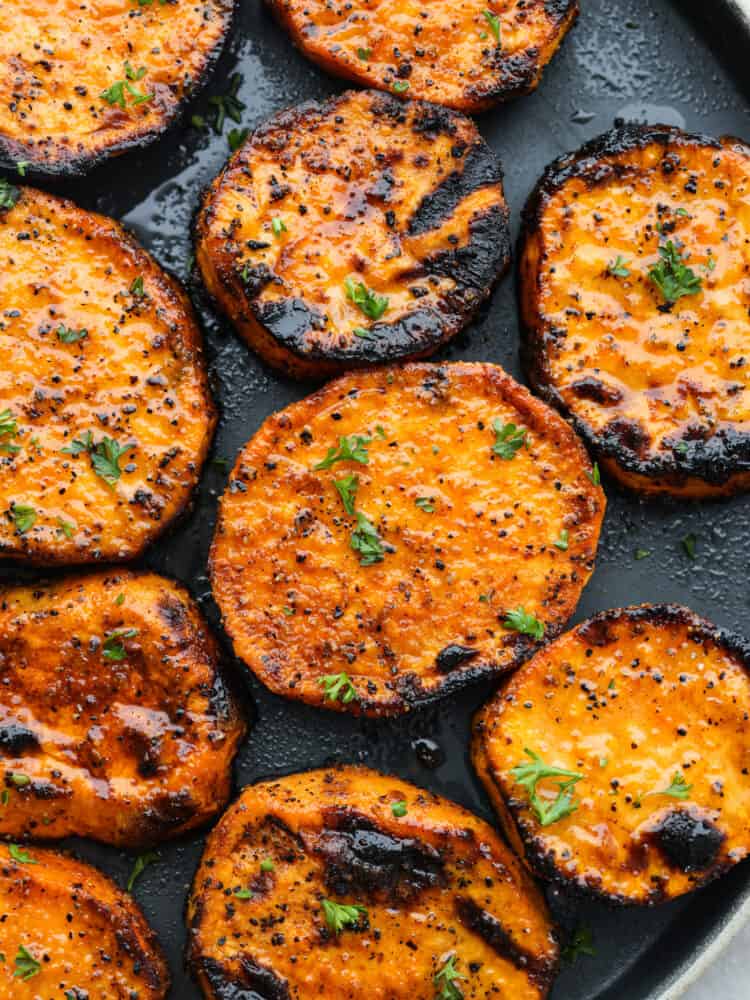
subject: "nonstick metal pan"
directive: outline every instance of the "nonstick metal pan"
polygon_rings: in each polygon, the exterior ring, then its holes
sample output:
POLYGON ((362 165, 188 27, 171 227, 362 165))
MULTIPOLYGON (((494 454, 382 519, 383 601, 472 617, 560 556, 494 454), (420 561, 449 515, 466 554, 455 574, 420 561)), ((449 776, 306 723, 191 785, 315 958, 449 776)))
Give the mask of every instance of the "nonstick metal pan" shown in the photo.
MULTIPOLYGON (((536 178, 551 159, 610 127, 616 119, 671 123, 711 134, 733 133, 750 139, 750 36, 741 25, 750 12, 749 0, 703 3, 686 0, 582 0, 582 16, 534 94, 480 116, 479 127, 505 164, 507 193, 517 231, 521 206, 536 178)), ((166 267, 187 281, 191 272, 190 223, 202 189, 220 169, 229 152, 225 127, 223 136, 189 127, 190 114, 206 114, 209 96, 227 94, 234 73, 242 74, 236 95, 244 105, 241 127, 252 127, 278 109, 345 89, 298 54, 259 0, 241 0, 230 42, 206 91, 189 110, 187 121, 151 147, 95 169, 84 181, 39 181, 39 185, 124 221, 166 267)), ((750 496, 709 503, 647 502, 622 494, 605 481, 609 503, 596 572, 583 597, 576 619, 606 608, 643 601, 676 601, 737 632, 750 634, 748 575, 750 496), (696 536, 695 559, 681 542, 690 533, 696 536), (649 551, 649 557, 635 560, 635 549, 649 551)), ((238 676, 253 723, 236 765, 236 786, 335 761, 367 763, 448 796, 492 821, 491 808, 469 764, 469 719, 491 690, 484 685, 399 721, 366 721, 313 709, 272 696, 234 661, 226 644, 227 667, 238 676)), ((750 863, 744 863, 716 883, 690 897, 655 909, 610 910, 601 904, 574 902, 553 889, 549 898, 559 921, 568 928, 591 927, 595 953, 564 967, 551 997, 561 1000, 673 1000, 695 972, 750 915, 750 863)), ((192 291, 202 313, 221 418, 211 463, 207 465, 192 512, 145 556, 144 565, 186 582, 221 635, 205 572, 217 503, 235 454, 268 414, 305 394, 311 388, 274 376, 206 306, 195 284, 192 291)), ((135 884, 135 894, 167 951, 174 980, 171 998, 187 1000, 201 996, 184 969, 184 903, 205 838, 198 835, 163 847, 135 884)), ((439 358, 497 361, 520 378, 515 291, 508 277, 471 328, 440 353, 439 358)), ((97 864, 124 886, 135 858, 82 840, 62 845, 97 864)), ((3 566, 0 580, 35 579, 34 572, 3 566)))

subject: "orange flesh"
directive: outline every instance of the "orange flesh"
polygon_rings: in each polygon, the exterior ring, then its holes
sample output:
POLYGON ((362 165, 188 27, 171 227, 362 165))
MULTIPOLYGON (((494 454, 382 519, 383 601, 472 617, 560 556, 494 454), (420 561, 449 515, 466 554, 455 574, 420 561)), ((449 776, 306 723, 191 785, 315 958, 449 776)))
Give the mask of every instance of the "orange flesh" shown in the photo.
POLYGON ((544 0, 464 0, 449 5, 431 0, 362 0, 352 3, 331 3, 326 0, 271 0, 271 5, 302 51, 329 71, 363 84, 469 111, 479 111, 503 99, 533 89, 577 13, 577 4, 571 1, 564 15, 551 16, 544 0), (486 13, 497 19, 496 28, 490 25, 486 13))
POLYGON ((365 769, 349 768, 330 772, 316 771, 246 788, 210 836, 189 904, 190 961, 208 997, 231 995, 210 987, 202 970, 206 958, 220 964, 225 981, 241 984, 240 957, 245 957, 286 983, 291 1000, 306 1000, 311 997, 434 1000, 437 991, 432 979, 452 955, 466 1000, 500 995, 526 1000, 545 997, 558 955, 543 897, 491 827, 458 806, 403 782, 365 769), (332 827, 348 820, 363 830, 363 841, 374 828, 385 836, 432 850, 445 861, 445 884, 414 887, 407 845, 395 895, 386 890, 387 875, 373 894, 360 886, 343 896, 333 890, 327 876, 326 846, 332 827), (529 954, 528 968, 518 967, 461 920, 459 899, 468 897, 500 922, 512 941, 529 954), (328 933, 320 899, 367 907, 370 927, 362 931, 346 929, 337 937, 328 933), (396 819, 390 806, 405 801, 408 815, 396 819), (241 899, 235 892, 251 887, 252 899, 241 899), (274 870, 263 874, 260 863, 270 860, 274 870))
POLYGON ((0 436, 0 552, 6 557, 61 563, 130 558, 138 554, 186 506, 208 449, 215 419, 202 360, 199 329, 184 293, 114 222, 32 189, 24 189, 17 206, 0 215, 0 350, 5 363, 0 374, 0 411, 9 410, 17 432, 0 436), (89 453, 73 456, 62 451, 91 431, 94 446, 109 438, 127 449, 119 460, 120 478, 110 484, 96 472, 89 453), (17 506, 33 508, 35 521, 21 532, 11 511, 17 506), (61 328, 87 334, 76 342, 65 343, 58 334, 61 328), (143 278, 143 298, 132 293, 133 281, 143 278))
POLYGON ((344 376, 314 395, 268 419, 240 455, 223 498, 211 558, 213 589, 237 653, 272 690, 318 704, 325 703, 321 677, 344 671, 350 675, 361 700, 346 705, 326 700, 327 707, 376 713, 408 710, 410 687, 415 683, 423 698, 457 679, 437 669, 437 658, 444 648, 457 643, 479 651, 463 668, 487 671, 508 670, 534 646, 533 641, 503 627, 507 610, 521 606, 546 624, 549 635, 560 630, 573 610, 592 569, 605 502, 601 489, 590 484, 587 454, 564 421, 495 366, 461 363, 443 366, 415 365, 344 376), (395 547, 377 564, 362 566, 350 543, 356 520, 346 513, 333 482, 351 474, 359 477, 356 506, 377 528, 384 543, 395 547), (529 445, 507 461, 492 455, 494 419, 527 428, 529 445), (319 472, 313 468, 346 435, 369 436, 368 465, 346 460, 319 472), (553 544, 567 530, 567 550, 553 544), (432 514, 415 503, 429 499, 432 514))
MULTIPOLYGON (((526 247, 524 301, 528 326, 542 332, 566 327, 566 338, 546 338, 541 377, 558 393, 565 408, 600 437, 615 418, 634 422, 646 435, 640 458, 659 458, 689 439, 710 438, 720 431, 750 435, 750 405, 748 356, 750 291, 750 162, 747 147, 725 141, 722 150, 705 146, 673 147, 681 162, 668 174, 662 170, 666 149, 659 143, 615 157, 624 174, 589 187, 583 179, 573 177, 551 196, 545 205, 540 230, 532 233, 526 247), (659 258, 657 223, 667 224, 663 239, 683 242, 688 264, 701 279, 701 292, 679 299, 669 312, 658 310, 664 299, 647 274, 659 258), (604 385, 610 401, 581 398, 574 385, 591 376, 604 385), (616 277, 607 270, 620 256, 630 276, 616 277)), ((696 480, 667 490, 694 496, 731 492, 750 484, 747 473, 719 488, 696 480)), ((607 469, 634 488, 658 492, 663 486, 607 458, 607 469)))
MULTIPOLYGON (((553 861, 559 879, 629 903, 675 898, 743 859, 750 850, 750 742, 747 735, 750 712, 750 676, 734 651, 702 636, 704 623, 687 612, 688 621, 630 620, 626 612, 609 612, 607 628, 580 626, 562 636, 524 665, 479 717, 474 749, 478 766, 506 824, 515 822, 514 841, 533 863, 537 850, 553 861), (529 794, 510 773, 515 766, 527 762, 526 747, 542 757, 545 763, 584 775, 575 788, 576 811, 543 828, 528 805, 529 794), (710 867, 683 872, 661 851, 655 833, 666 816, 677 809, 712 823, 726 837, 710 867), (676 773, 691 787, 685 799, 658 793, 671 786, 676 773)), ((557 794, 555 778, 540 783, 540 796, 551 802, 557 794)))
POLYGON ((0 19, 5 26, 0 41, 0 141, 8 159, 25 160, 52 170, 74 168, 161 131, 175 115, 179 104, 206 70, 228 29, 231 7, 229 0, 170 0, 169 4, 156 1, 142 6, 134 0, 0 0, 0 19), (124 90, 125 107, 107 102, 101 95, 120 80, 129 83, 135 93, 124 90), (148 101, 139 101, 138 95, 151 96, 148 101))

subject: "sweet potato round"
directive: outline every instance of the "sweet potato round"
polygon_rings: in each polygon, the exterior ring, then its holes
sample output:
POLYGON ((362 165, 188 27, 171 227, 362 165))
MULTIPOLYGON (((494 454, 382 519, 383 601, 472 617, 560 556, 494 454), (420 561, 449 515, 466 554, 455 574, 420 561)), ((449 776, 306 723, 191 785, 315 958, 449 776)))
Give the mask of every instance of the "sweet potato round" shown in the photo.
POLYGON ((276 693, 326 707, 372 715, 401 713, 481 677, 513 669, 537 647, 538 636, 504 627, 508 611, 523 607, 552 637, 564 627, 592 571, 605 502, 601 489, 590 481, 591 468, 584 448, 566 423, 496 365, 457 363, 442 365, 418 364, 348 374, 267 420, 238 457, 221 504, 210 562, 213 589, 237 655, 276 693), (342 442, 366 438, 366 461, 346 460, 315 469, 342 442), (524 435, 524 443, 505 459, 495 453, 495 421, 524 435), (356 475, 356 494, 348 509, 337 489, 356 475), (344 685, 334 697, 325 677, 347 674, 355 691, 344 685), (362 515, 377 533, 382 553, 364 529, 357 515, 362 515))
POLYGON ((360 996, 378 1000, 433 1000, 441 987, 440 972, 451 958, 465 997, 506 996, 519 1000, 546 998, 557 964, 558 949, 544 899, 519 862, 489 826, 459 806, 402 781, 367 769, 349 767, 294 775, 247 787, 210 835, 188 904, 189 963, 208 1000, 234 996, 258 996, 300 1000, 317 994, 335 1000, 360 996), (365 907, 367 914, 334 932, 325 916, 324 899, 336 904, 365 907))
POLYGON ((692 497, 724 496, 750 487, 750 394, 748 390, 748 342, 747 244, 750 230, 744 203, 750 184, 750 148, 734 139, 715 140, 664 126, 631 126, 613 131, 550 165, 526 207, 521 268, 521 308, 525 329, 524 353, 529 377, 536 390, 572 420, 608 472, 625 486, 644 493, 692 497), (669 257, 668 275, 684 267, 679 299, 652 275, 664 265, 669 257))
POLYGON ((527 662, 477 716, 474 741, 474 761, 517 851, 538 874, 581 892, 623 903, 651 904, 673 899, 710 881, 747 856, 750 849, 750 785, 747 774, 750 751, 750 649, 686 609, 669 605, 645 605, 604 612, 561 636, 527 662), (529 751, 550 765, 582 776, 572 789, 572 811, 547 824, 547 806, 555 801, 563 777, 545 779, 536 787, 543 806, 541 817, 516 767, 531 761, 529 751))
POLYGON ((504 198, 501 165, 469 118, 423 102, 404 103, 375 91, 346 93, 323 104, 311 102, 276 116, 254 132, 208 189, 195 225, 196 257, 209 292, 248 342, 269 364, 292 376, 319 377, 353 367, 429 354, 468 323, 510 261, 508 211, 504 198))

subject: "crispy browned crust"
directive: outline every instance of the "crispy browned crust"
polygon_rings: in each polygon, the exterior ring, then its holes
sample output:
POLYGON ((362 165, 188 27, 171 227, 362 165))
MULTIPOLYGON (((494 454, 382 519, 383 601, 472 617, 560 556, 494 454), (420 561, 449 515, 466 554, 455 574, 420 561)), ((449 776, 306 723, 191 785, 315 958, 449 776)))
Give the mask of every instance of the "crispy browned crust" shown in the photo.
POLYGON ((0 844, 0 951, 4 957, 0 994, 1 1000, 16 1000, 20 997, 101 997, 110 1000, 165 1000, 169 987, 169 971, 157 939, 134 900, 97 869, 66 854, 35 847, 26 850, 35 863, 18 863, 11 859, 7 847, 0 844), (21 946, 39 966, 39 971, 25 980, 13 976, 21 946))
MULTIPOLYGON (((750 853, 750 789, 747 782, 748 722, 750 715, 750 649, 746 642, 719 629, 680 605, 644 605, 604 612, 564 634, 527 662, 477 715, 474 726, 473 761, 515 849, 536 874, 576 892, 622 904, 654 905, 690 892, 724 873, 750 853), (528 790, 517 783, 511 769, 529 761, 526 748, 538 754, 548 764, 584 775, 575 788, 575 812, 543 827, 530 806, 528 790), (690 786, 685 797, 659 794, 672 785, 676 773, 690 786)), ((541 794, 558 793, 554 778, 540 784, 541 794)))
POLYGON ((202 825, 224 806, 230 794, 232 758, 245 732, 244 720, 220 669, 218 647, 201 615, 185 589, 155 574, 122 571, 68 578, 49 584, 9 587, 0 592, 0 752, 5 803, 0 811, 0 835, 12 839, 55 839, 76 834, 123 847, 140 847, 182 834, 202 825))
POLYGON ((301 1000, 322 989, 329 998, 369 997, 373 1000, 435 1000, 434 977, 452 955, 467 996, 507 996, 519 1000, 546 998, 557 968, 558 950, 553 927, 542 895, 517 860, 488 825, 459 806, 398 779, 363 768, 345 767, 297 774, 247 787, 210 835, 188 904, 188 962, 208 1000, 256 994, 272 1000, 301 1000), (367 919, 337 936, 327 927, 321 900, 366 907, 367 919), (393 805, 403 802, 406 815, 394 815, 393 805))
POLYGON ((550 164, 526 205, 520 271, 520 307, 524 332, 523 355, 528 376, 536 391, 568 417, 607 470, 621 484, 642 493, 694 497, 723 497, 750 488, 750 415, 747 404, 748 295, 744 288, 746 232, 731 199, 741 199, 750 181, 750 148, 735 138, 714 139, 662 125, 622 127, 604 135, 550 164), (670 310, 648 278, 660 238, 680 241, 703 285, 700 295, 681 298, 670 310), (630 277, 620 281, 606 269, 619 255, 629 263, 630 277), (709 250, 717 266, 711 270, 700 265, 709 250))
POLYGON ((17 433, 0 435, 0 556, 40 564, 75 564, 132 559, 144 551, 187 507, 211 442, 216 416, 210 393, 197 320, 185 292, 116 222, 31 188, 22 188, 16 206, 0 213, 0 348, 5 361, 0 377, 0 412, 10 411, 17 433), (95 447, 108 438, 127 448, 119 462, 121 478, 110 484, 96 472, 91 454, 84 449, 77 456, 64 451, 90 432, 95 447), (32 507, 36 520, 22 531, 13 512, 18 507, 32 507), (65 343, 59 330, 88 331, 80 340, 65 343), (136 280, 143 280, 143 296, 132 291, 136 280))
POLYGON ((195 223, 196 259, 209 292, 251 347, 275 368, 297 377, 321 377, 355 367, 429 355, 470 321, 510 262, 508 210, 503 194, 501 165, 469 118, 425 102, 403 102, 374 91, 345 93, 322 104, 311 102, 276 115, 254 132, 208 189, 195 223), (383 316, 367 316, 346 294, 347 279, 388 299, 383 316))
POLYGON ((268 419, 239 455, 222 501, 209 564, 213 590, 237 654, 272 691, 316 705, 370 715, 399 714, 479 679, 513 669, 538 647, 533 637, 505 628, 506 612, 520 606, 544 623, 548 639, 563 629, 592 571, 605 504, 603 492, 589 480, 591 467, 584 448, 565 422, 496 365, 457 363, 442 365, 418 364, 350 373, 268 419), (351 474, 359 477, 355 508, 375 525, 385 549, 382 561, 364 566, 350 544, 357 520, 346 511, 333 483, 351 474), (348 460, 316 472, 315 467, 345 435, 370 437, 367 465, 348 460), (525 428, 528 444, 507 461, 493 454, 493 420, 525 428), (327 699, 322 679, 343 672, 351 677, 358 698, 347 703, 327 699), (564 531, 567 549, 554 546, 564 531), (435 509, 427 512, 415 502, 420 499, 435 509))
POLYGON ((325 0, 267 0, 271 9, 305 55, 331 73, 361 85, 432 101, 471 114, 535 90, 544 70, 579 14, 578 0, 513 0, 499 9, 483 0, 465 0, 459 5, 412 4, 407 10, 396 0, 372 4, 364 0, 333 4, 325 0), (498 17, 499 43, 486 17, 486 11, 498 17))
POLYGON ((66 5, 47 0, 38 0, 32 8, 18 0, 5 0, 6 27, 0 49, 0 163, 10 168, 23 160, 32 173, 81 175, 113 156, 148 145, 171 127, 181 116, 186 105, 209 78, 220 55, 232 22, 236 0, 174 0, 134 6, 131 0, 117 0, 123 9, 119 17, 112 3, 106 17, 93 5, 66 5), (100 95, 118 81, 127 81, 137 94, 152 95, 150 100, 135 104, 136 96, 124 90, 125 108, 108 102, 100 95), (41 22, 45 27, 45 36, 38 35, 41 22), (127 78, 126 63, 131 66, 131 79, 127 78), (142 67, 148 71, 136 79, 142 67))

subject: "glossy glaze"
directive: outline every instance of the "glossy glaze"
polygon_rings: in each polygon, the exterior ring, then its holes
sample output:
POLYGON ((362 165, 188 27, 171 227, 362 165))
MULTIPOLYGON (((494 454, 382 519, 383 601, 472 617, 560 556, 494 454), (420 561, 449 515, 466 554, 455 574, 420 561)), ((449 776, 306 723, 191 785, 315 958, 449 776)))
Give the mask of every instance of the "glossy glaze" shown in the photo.
POLYGON ((527 209, 527 235, 522 263, 522 314, 527 327, 528 369, 536 388, 568 414, 600 454, 609 472, 624 484, 644 492, 700 497, 731 494, 750 485, 749 305, 750 149, 735 139, 712 140, 660 126, 632 127, 611 133, 549 167, 527 209), (700 292, 681 298, 670 308, 648 274, 659 258, 659 246, 672 241, 701 282, 700 292), (620 258, 628 275, 616 276, 609 268, 620 258))
POLYGON ((33 189, 24 188, 15 207, 0 213, 0 345, 4 362, 0 376, 0 411, 9 410, 16 431, 0 435, 0 556, 40 563, 80 563, 131 558, 139 554, 187 506, 209 446, 215 421, 203 360, 200 333, 192 309, 182 289, 115 222, 33 189), (98 474, 86 449, 76 456, 64 451, 90 432, 94 447, 109 439, 126 449, 119 461, 120 478, 112 483, 98 474), (15 507, 32 508, 33 522, 24 527, 13 513, 15 507), (61 339, 61 330, 87 333, 71 343, 61 339), (140 279, 144 294, 132 290, 140 279))
POLYGON ((26 852, 34 863, 17 863, 10 859, 7 848, 0 844, 0 951, 4 959, 0 966, 0 999, 5 1000, 32 1000, 63 997, 79 1000, 98 997, 114 1000, 163 1000, 167 994, 170 976, 158 942, 134 901, 98 870, 67 855, 35 847, 26 852), (21 945, 38 965, 38 971, 27 979, 13 975, 20 968, 15 961, 21 945))
POLYGON ((534 639, 503 627, 507 610, 522 607, 545 623, 548 637, 563 629, 592 570, 605 503, 603 492, 587 478, 591 470, 584 448, 565 422, 494 365, 457 363, 445 365, 416 364, 345 375, 308 398, 269 418, 240 454, 223 497, 211 557, 212 586, 237 654, 275 692, 332 708, 376 714, 396 714, 480 676, 512 669, 537 646, 534 639), (333 482, 351 474, 360 477, 355 507, 374 523, 387 550, 379 563, 362 565, 350 542, 357 521, 346 512, 333 482), (348 434, 369 437, 368 465, 346 460, 318 472, 313 468, 348 434), (527 428, 529 445, 507 461, 493 454, 495 419, 527 428), (321 678, 344 671, 352 678, 358 701, 325 701, 321 678), (553 543, 567 530, 569 547, 563 551, 553 543), (415 502, 431 498, 431 514, 415 502))
POLYGON ((69 578, 53 584, 5 588, 0 594, 0 753, 5 803, 0 811, 0 835, 12 839, 54 839, 76 834, 120 846, 139 846, 174 837, 203 824, 224 805, 229 795, 232 759, 244 732, 244 722, 219 670, 217 646, 188 592, 155 574, 122 572, 69 578))
MULTIPOLYGON (((473 752, 477 768, 515 845, 537 873, 580 891, 624 903, 658 903, 684 894, 723 873, 750 853, 750 728, 750 656, 746 648, 682 607, 646 605, 637 608, 606 612, 564 634, 526 663, 477 717, 473 752), (551 765, 583 775, 575 787, 575 812, 543 827, 529 806, 528 791, 516 782, 511 769, 528 760, 527 747, 551 765), (665 796, 677 773, 682 776, 688 792, 665 796)), ((540 784, 540 794, 550 802, 558 794, 555 779, 540 784)))
POLYGON ((135 0, 0 0, 0 18, 5 26, 0 41, 0 158, 10 164, 21 160, 44 172, 79 173, 99 160, 155 139, 175 118, 181 105, 211 69, 229 28, 234 0, 156 0, 146 3, 135 0), (123 84, 122 100, 107 101, 102 95, 118 82, 123 84))
POLYGON ((267 0, 277 16, 304 53, 328 71, 361 84, 432 101, 472 113, 530 91, 538 85, 543 71, 578 14, 578 0, 461 0, 450 5, 427 0, 356 0, 352 3, 331 3, 324 0, 267 0))
POLYGON ((374 91, 347 93, 324 104, 310 103, 276 116, 255 132, 209 188, 196 223, 196 258, 210 292, 252 347, 274 366, 297 376, 320 376, 358 365, 429 354, 468 322, 510 260, 508 214, 503 194, 501 167, 472 122, 464 116, 420 102, 403 103, 374 91), (369 315, 346 293, 349 280, 384 298, 384 312, 369 315))
POLYGON ((522 867, 489 826, 459 806, 399 780, 367 769, 346 768, 300 774, 246 788, 209 838, 188 905, 189 963, 207 998, 260 995, 278 1000, 306 1000, 311 997, 433 1000, 438 990, 433 979, 452 955, 465 1000, 497 996, 534 1000, 546 996, 557 965, 557 947, 543 898, 522 867), (321 899, 367 908, 367 921, 334 935, 324 918, 321 899), (403 802, 407 815, 394 817, 392 805, 403 802), (250 899, 236 895, 244 890, 253 893, 250 899), (269 871, 261 871, 263 861, 272 863, 269 871))

